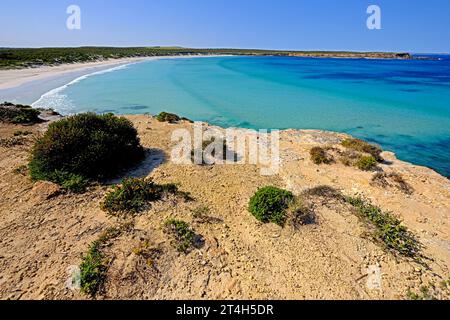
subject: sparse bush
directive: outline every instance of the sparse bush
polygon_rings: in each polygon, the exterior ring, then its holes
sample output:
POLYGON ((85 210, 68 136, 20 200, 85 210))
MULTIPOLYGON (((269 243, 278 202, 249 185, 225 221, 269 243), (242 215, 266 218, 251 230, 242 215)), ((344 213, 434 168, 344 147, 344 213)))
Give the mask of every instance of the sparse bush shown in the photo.
POLYGON ((324 185, 320 186, 319 186, 306 190, 304 193, 305 195, 310 196, 316 196, 326 198, 331 198, 339 200, 343 200, 344 198, 341 192, 338 190, 332 187, 324 185))
POLYGON ((90 113, 72 116, 50 124, 48 129, 44 136, 38 139, 32 151, 32 159, 29 165, 31 177, 35 180, 47 180, 63 185, 68 177, 77 176, 87 180, 97 180, 112 177, 120 171, 140 161, 144 156, 144 152, 138 138, 137 133, 131 122, 124 118, 120 118, 111 114, 99 115, 90 113))
POLYGON ((377 167, 377 163, 376 159, 372 156, 361 156, 357 162, 355 164, 356 167, 361 170, 365 171, 369 171, 373 170, 377 167))
POLYGON ((377 173, 372 177, 371 184, 382 188, 390 187, 394 186, 395 187, 401 191, 406 194, 411 194, 415 191, 414 190, 403 178, 400 174, 396 173, 389 173, 389 174, 382 172, 378 172, 380 173, 377 173))
POLYGON ((17 124, 32 124, 37 123, 42 121, 38 117, 40 113, 38 110, 34 109, 30 106, 12 104, 12 103, 5 102, 0 105, 0 122, 3 122, 17 124))
POLYGON ((194 231, 190 228, 189 224, 183 221, 171 219, 165 222, 164 227, 165 232, 171 234, 174 238, 174 245, 178 251, 182 252, 187 253, 191 247, 195 246, 195 241, 196 235, 194 231))
POLYGON ((296 199, 290 203, 288 210, 291 217, 292 225, 297 229, 302 226, 310 224, 314 224, 316 221, 316 216, 312 208, 307 205, 302 201, 298 198, 294 198, 296 199))
POLYGON ((258 190, 250 200, 248 209, 255 217, 259 221, 266 223, 272 222, 280 226, 283 226, 286 220, 286 210, 294 197, 291 192, 274 187, 268 186, 258 190))
POLYGON ((408 230, 397 217, 389 213, 385 213, 379 208, 360 198, 347 197, 346 201, 353 206, 361 217, 372 224, 375 228, 374 236, 382 242, 387 249, 404 256, 417 259, 420 258, 421 245, 416 238, 415 235, 408 230))
POLYGON ((311 161, 312 160, 314 164, 318 165, 323 164, 329 164, 333 162, 333 158, 328 155, 326 150, 324 148, 320 147, 315 147, 310 150, 311 161))
POLYGON ((341 143, 343 147, 350 149, 360 152, 366 153, 371 155, 378 162, 382 162, 383 158, 381 157, 382 149, 377 146, 374 145, 362 140, 358 139, 351 138, 345 140, 341 143))
POLYGON ((161 122, 167 122, 173 124, 178 122, 181 120, 182 120, 178 115, 166 112, 162 112, 156 116, 156 119, 161 122))
POLYGON ((112 214, 125 213, 138 213, 144 208, 148 202, 157 200, 161 198, 162 191, 162 187, 156 184, 150 179, 138 179, 133 178, 129 179, 125 179, 122 184, 114 187, 114 190, 108 193, 102 205, 102 209, 112 214))

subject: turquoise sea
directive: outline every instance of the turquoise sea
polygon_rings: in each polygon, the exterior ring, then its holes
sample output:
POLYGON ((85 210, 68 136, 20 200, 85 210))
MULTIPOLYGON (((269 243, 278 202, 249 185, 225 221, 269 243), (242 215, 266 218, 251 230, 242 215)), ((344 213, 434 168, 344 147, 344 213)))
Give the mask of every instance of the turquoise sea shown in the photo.
POLYGON ((80 78, 43 96, 35 105, 55 108, 66 114, 87 111, 127 114, 156 113, 163 111, 173 112, 194 120, 200 120, 223 126, 235 126, 251 128, 280 129, 292 128, 307 129, 322 129, 349 133, 357 137, 378 143, 386 150, 394 151, 400 159, 432 168, 450 178, 450 56, 433 56, 434 60, 378 60, 356 59, 325 59, 282 57, 222 57, 163 59, 138 63, 80 78))

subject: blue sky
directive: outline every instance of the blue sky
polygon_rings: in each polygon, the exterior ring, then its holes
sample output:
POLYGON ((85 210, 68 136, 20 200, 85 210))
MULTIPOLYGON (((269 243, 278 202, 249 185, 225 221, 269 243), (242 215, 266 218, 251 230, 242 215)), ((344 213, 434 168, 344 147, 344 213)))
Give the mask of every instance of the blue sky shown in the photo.
POLYGON ((413 52, 450 52, 450 0, 245 0, 47 0, 0 0, 0 47, 82 46, 86 45, 133 46, 174 45, 190 47, 219 47, 312 50, 408 51, 413 52), (66 8, 71 4, 79 5, 82 12, 82 30, 71 31, 66 28, 66 8), (382 11, 382 30, 368 30, 366 26, 366 9, 371 4, 379 5, 382 11))

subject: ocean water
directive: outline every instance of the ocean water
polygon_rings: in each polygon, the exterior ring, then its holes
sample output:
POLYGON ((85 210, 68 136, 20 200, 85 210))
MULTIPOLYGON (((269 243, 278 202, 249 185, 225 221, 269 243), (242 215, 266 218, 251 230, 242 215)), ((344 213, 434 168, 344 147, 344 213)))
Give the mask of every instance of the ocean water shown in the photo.
POLYGON ((437 60, 387 60, 298 58, 286 57, 222 57, 163 59, 138 63, 81 77, 66 85, 49 92, 36 102, 35 106, 52 107, 65 114, 88 111, 124 114, 158 113, 164 111, 176 113, 194 120, 200 120, 223 126, 235 126, 260 129, 321 129, 348 133, 381 145, 384 149, 395 152, 400 159, 413 163, 430 167, 450 178, 450 56, 432 56, 437 60))

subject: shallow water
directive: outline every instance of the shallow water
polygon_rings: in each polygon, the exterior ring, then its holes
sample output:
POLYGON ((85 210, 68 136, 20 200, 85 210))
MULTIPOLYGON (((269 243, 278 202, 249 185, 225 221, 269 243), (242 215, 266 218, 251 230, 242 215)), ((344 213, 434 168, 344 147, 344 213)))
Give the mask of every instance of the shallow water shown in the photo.
POLYGON ((133 64, 112 72, 102 73, 76 80, 72 84, 51 92, 37 102, 36 106, 54 107, 64 113, 88 111, 128 114, 157 113, 161 111, 173 112, 195 120, 201 120, 223 126, 236 126, 252 128, 283 129, 287 128, 322 129, 343 132, 378 143, 386 150, 394 151, 400 159, 432 168, 450 178, 450 56, 435 56, 441 60, 393 60, 327 59, 276 57, 224 57, 173 59, 164 59, 133 64))

